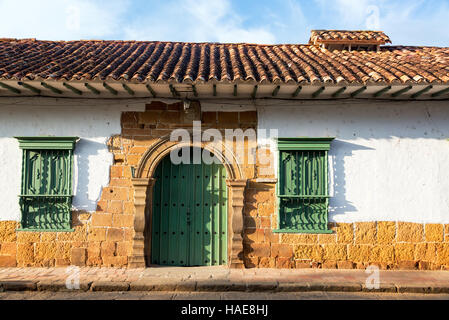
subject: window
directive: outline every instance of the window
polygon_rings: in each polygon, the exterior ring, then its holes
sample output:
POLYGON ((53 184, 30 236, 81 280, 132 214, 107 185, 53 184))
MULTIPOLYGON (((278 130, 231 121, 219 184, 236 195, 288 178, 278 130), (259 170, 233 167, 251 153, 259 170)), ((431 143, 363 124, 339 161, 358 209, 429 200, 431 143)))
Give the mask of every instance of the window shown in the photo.
POLYGON ((328 229, 328 203, 329 199, 328 184, 328 153, 331 141, 335 138, 278 138, 279 162, 279 169, 277 191, 279 213, 278 218, 278 228, 275 232, 321 233, 331 233, 332 231, 328 229))
POLYGON ((19 142, 19 147, 23 150, 22 163, 22 178, 21 193, 19 196, 20 207, 22 213, 20 230, 29 231, 74 231, 71 227, 72 185, 73 153, 77 137, 16 137, 19 142))

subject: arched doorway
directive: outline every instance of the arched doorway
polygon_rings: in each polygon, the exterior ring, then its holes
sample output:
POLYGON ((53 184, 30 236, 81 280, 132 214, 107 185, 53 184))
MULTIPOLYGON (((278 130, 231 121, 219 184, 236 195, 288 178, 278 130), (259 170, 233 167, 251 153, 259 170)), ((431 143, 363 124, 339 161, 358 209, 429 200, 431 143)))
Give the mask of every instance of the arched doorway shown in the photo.
POLYGON ((153 175, 155 182, 153 189, 152 202, 151 232, 147 230, 147 236, 151 236, 149 260, 151 264, 177 266, 183 266, 226 265, 228 256, 227 246, 228 238, 228 222, 227 218, 228 198, 226 181, 227 173, 223 164, 210 151, 192 147, 182 147, 174 150, 181 156, 183 152, 190 160, 185 163, 173 164, 169 153, 158 164, 153 175), (205 158, 201 157, 205 153, 205 158))
POLYGON ((170 135, 167 135, 151 145, 142 157, 133 175, 132 181, 134 193, 133 199, 134 205, 134 233, 132 241, 132 249, 129 256, 128 268, 142 268, 149 265, 151 254, 151 240, 153 197, 153 191, 156 180, 154 176, 155 171, 162 159, 169 155, 171 150, 194 145, 211 151, 218 157, 226 169, 227 178, 226 182, 229 201, 228 224, 228 235, 227 265, 232 268, 244 268, 242 255, 243 249, 243 218, 244 192, 247 182, 247 178, 243 173, 238 162, 231 151, 231 157, 227 157, 223 152, 226 148, 225 144, 221 150, 212 147, 207 143, 202 142, 198 144, 186 143, 182 143, 170 140, 170 135))

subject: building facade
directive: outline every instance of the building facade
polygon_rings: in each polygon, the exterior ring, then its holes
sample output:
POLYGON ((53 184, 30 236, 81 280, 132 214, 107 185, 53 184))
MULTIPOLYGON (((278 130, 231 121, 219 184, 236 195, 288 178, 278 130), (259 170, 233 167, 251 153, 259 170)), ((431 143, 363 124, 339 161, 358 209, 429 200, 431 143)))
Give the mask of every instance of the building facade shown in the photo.
POLYGON ((315 30, 308 45, 267 45, 196 43, 92 41, 59 42, 7 39, 0 39, 0 266, 106 266, 127 267, 225 265, 234 268, 365 268, 373 263, 384 269, 447 269, 449 265, 449 183, 445 176, 449 168, 449 48, 383 46, 390 40, 384 33, 315 30))

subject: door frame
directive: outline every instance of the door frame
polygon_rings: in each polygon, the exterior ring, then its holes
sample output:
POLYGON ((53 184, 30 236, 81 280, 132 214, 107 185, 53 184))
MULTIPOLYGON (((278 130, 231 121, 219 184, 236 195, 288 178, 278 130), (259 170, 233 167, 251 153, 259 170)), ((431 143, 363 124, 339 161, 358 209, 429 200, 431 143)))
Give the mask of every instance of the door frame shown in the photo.
POLYGON ((172 150, 184 147, 195 147, 208 150, 214 154, 221 162, 224 166, 227 172, 227 178, 226 182, 228 197, 227 219, 228 223, 228 267, 233 268, 244 268, 243 257, 243 219, 244 193, 247 181, 243 175, 241 168, 234 153, 226 147, 224 143, 221 144, 222 150, 226 150, 225 155, 218 149, 209 143, 203 142, 198 143, 170 141, 170 135, 161 138, 146 151, 140 160, 138 167, 132 180, 134 191, 134 234, 132 247, 132 251, 129 257, 128 268, 143 268, 147 266, 145 256, 151 257, 151 233, 153 198, 153 189, 156 181, 153 177, 156 169, 158 165, 172 150))

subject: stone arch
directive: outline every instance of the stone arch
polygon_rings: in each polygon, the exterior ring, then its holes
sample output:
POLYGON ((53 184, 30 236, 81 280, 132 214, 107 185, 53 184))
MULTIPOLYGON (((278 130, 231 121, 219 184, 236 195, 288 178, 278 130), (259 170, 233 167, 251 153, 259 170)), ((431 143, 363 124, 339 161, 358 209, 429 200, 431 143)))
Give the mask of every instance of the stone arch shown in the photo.
POLYGON ((224 152, 207 142, 196 143, 188 142, 184 142, 170 141, 170 135, 166 135, 153 144, 143 155, 138 165, 136 172, 136 178, 152 178, 154 171, 161 160, 171 152, 172 150, 184 147, 196 147, 207 150, 213 153, 221 162, 225 166, 229 179, 234 180, 238 180, 243 179, 243 175, 242 170, 233 151, 231 150, 223 143, 219 145, 224 152))
POLYGON ((212 152, 222 163, 225 167, 228 175, 227 183, 229 199, 228 204, 229 238, 228 245, 228 263, 231 268, 243 268, 243 239, 242 235, 243 229, 243 218, 244 192, 247 181, 243 176, 242 171, 238 163, 237 158, 233 152, 227 148, 224 142, 220 144, 224 153, 207 142, 198 143, 170 141, 170 135, 161 138, 155 143, 149 147, 140 160, 136 171, 135 176, 132 180, 134 188, 134 228, 135 232, 133 240, 133 248, 129 263, 129 268, 145 267, 145 237, 146 223, 151 227, 152 207, 152 197, 155 180, 153 176, 158 164, 173 150, 184 147, 198 147, 212 152), (149 219, 146 219, 145 210, 149 210, 149 219))

